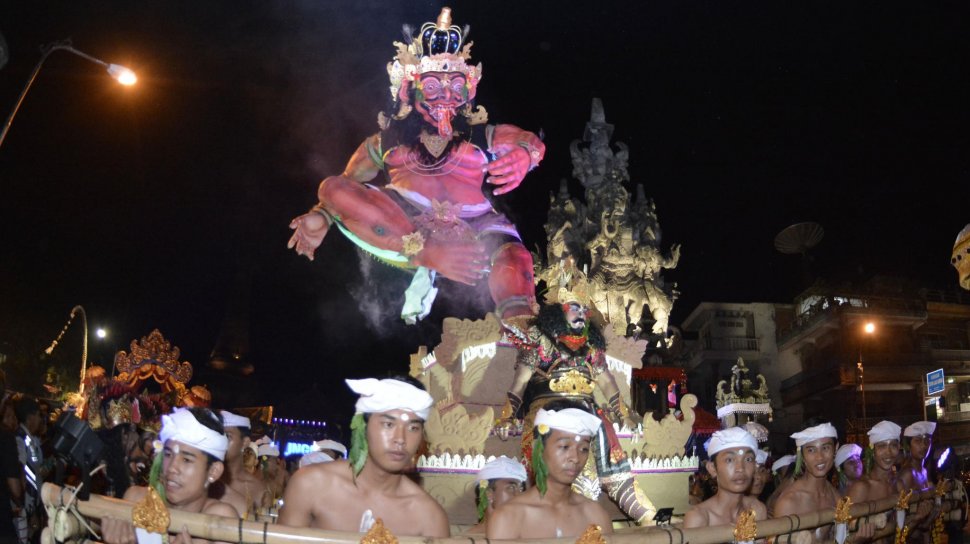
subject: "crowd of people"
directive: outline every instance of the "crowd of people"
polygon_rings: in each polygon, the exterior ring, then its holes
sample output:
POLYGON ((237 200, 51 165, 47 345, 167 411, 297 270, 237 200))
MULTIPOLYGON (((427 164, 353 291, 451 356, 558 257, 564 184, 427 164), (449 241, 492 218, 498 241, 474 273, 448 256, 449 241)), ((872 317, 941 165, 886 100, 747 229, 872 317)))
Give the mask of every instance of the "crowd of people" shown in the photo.
MULTIPOLYGON (((121 490, 107 469, 99 482, 91 483, 97 491, 140 503, 154 490, 169 509, 345 532, 366 532, 378 522, 397 536, 450 537, 453 528, 442 506, 411 477, 433 399, 417 381, 409 378, 347 380, 347 385, 358 395, 349 448, 334 440, 322 440, 289 467, 269 437, 253 437, 253 422, 244 415, 201 407, 179 407, 162 416, 158 436, 138 434, 124 457, 130 484, 121 490)), ((897 496, 902 491, 925 491, 935 488, 935 463, 927 464, 936 424, 922 420, 903 429, 891 421, 881 421, 868 431, 869 445, 839 444, 838 431, 829 423, 817 423, 791 435, 795 451, 773 460, 744 426, 716 431, 706 445, 707 462, 691 484, 692 506, 683 517, 683 528, 736 524, 742 513, 759 520, 832 508, 845 495, 855 503, 897 496)), ((603 421, 577 402, 560 398, 545 404, 535 415, 527 464, 504 456, 490 460, 478 474, 475 485, 479 522, 464 533, 493 539, 578 537, 592 524, 612 533, 612 518, 600 504, 573 489, 590 456, 603 421)), ((57 471, 56 456, 45 450, 46 418, 36 399, 9 397, 2 403, 4 428, 0 435, 0 464, 5 482, 0 493, 0 519, 3 543, 36 541, 37 529, 43 521, 37 488, 57 471)), ((130 519, 100 519, 101 538, 108 544, 132 544, 138 540, 130 519)), ((929 501, 909 521, 912 539, 924 539, 936 514, 929 501)), ((870 542, 890 520, 876 516, 853 526, 853 542, 870 542)), ((188 544, 192 539, 186 527, 170 527, 175 543, 188 544)), ((814 541, 832 540, 831 525, 805 534, 814 541)))
MULTIPOLYGON (((929 462, 936 423, 928 421, 915 422, 904 429, 891 421, 883 420, 868 430, 868 446, 851 443, 840 444, 837 430, 828 422, 815 423, 791 435, 795 452, 780 456, 769 465, 769 453, 759 448, 755 437, 741 426, 715 432, 706 446, 709 458, 702 473, 692 479, 691 493, 693 506, 684 519, 684 528, 734 524, 742 513, 753 511, 756 519, 805 514, 824 509, 834 509, 842 497, 849 497, 852 504, 899 497, 901 493, 931 491, 944 476, 935 463, 929 462)), ((893 523, 889 513, 855 522, 853 542, 892 542, 893 534, 881 529, 893 523)), ((914 515, 907 520, 909 542, 924 542, 939 512, 931 501, 921 501, 914 515)), ((819 542, 834 539, 830 524, 805 534, 804 538, 819 542)), ((950 523, 947 528, 953 537, 962 541, 962 528, 950 523)))

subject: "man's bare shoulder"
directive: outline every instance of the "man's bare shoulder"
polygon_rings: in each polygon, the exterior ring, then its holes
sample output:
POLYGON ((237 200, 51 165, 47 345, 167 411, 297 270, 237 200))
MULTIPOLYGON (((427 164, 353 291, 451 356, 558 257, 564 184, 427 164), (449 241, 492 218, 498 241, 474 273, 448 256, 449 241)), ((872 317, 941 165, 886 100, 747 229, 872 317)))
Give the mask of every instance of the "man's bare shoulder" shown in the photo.
POLYGON ((401 488, 401 498, 409 501, 411 508, 421 511, 423 515, 436 517, 447 521, 447 515, 443 507, 431 495, 415 482, 404 477, 401 488))
POLYGON ((311 486, 317 490, 330 489, 334 486, 353 485, 352 469, 347 461, 332 461, 334 462, 312 464, 298 469, 289 479, 287 487, 296 485, 304 487, 311 486))
POLYGON ((709 511, 705 501, 696 505, 687 512, 684 517, 683 526, 685 528, 694 528, 705 527, 709 525, 709 511))
POLYGON ((742 503, 744 510, 754 510, 756 519, 761 520, 767 519, 767 510, 766 505, 756 498, 754 497, 746 496, 742 498, 742 503))
POLYGON ((235 507, 227 502, 215 499, 208 499, 202 509, 202 513, 227 517, 233 518, 237 518, 241 517, 235 507))
POLYGON ((811 494, 803 490, 795 482, 784 489, 775 501, 773 515, 776 517, 793 514, 798 514, 817 509, 812 507, 813 500, 811 494))
POLYGON ((853 503, 863 502, 868 498, 870 490, 870 483, 865 477, 852 483, 846 490, 846 495, 850 497, 853 503))
POLYGON ((142 486, 130 486, 124 494, 123 499, 128 501, 137 502, 143 499, 147 494, 149 488, 142 486))

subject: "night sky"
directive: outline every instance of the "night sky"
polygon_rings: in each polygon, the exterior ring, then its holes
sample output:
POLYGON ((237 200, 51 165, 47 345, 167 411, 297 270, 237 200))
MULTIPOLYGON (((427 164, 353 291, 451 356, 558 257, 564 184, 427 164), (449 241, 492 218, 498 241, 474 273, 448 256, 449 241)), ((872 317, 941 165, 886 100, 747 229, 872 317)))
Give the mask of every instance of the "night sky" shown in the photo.
MULTIPOLYGON (((376 129, 375 116, 387 99, 386 66, 403 22, 419 26, 450 4, 457 25, 471 24, 472 61, 485 63, 476 103, 488 108, 490 119, 544 132, 548 149, 544 164, 500 204, 522 231, 527 247, 542 243, 548 193, 571 173, 568 143, 582 135, 593 96, 602 98, 615 138, 630 147, 630 174, 656 202, 665 249, 678 242, 684 250, 679 268, 664 273, 682 292, 671 323, 679 324, 700 301, 789 302, 803 286, 802 258, 775 251, 773 236, 792 222, 818 221, 826 237, 812 252, 812 271, 832 281, 864 279, 874 274, 898 275, 943 290, 957 287, 949 256, 955 236, 970 219, 967 206, 970 46, 965 2, 598 2, 238 1, 190 2, 1 2, 0 29, 9 47, 9 61, 0 71, 0 111, 7 116, 40 56, 40 45, 69 37, 85 53, 135 69, 141 80, 132 88, 120 87, 97 66, 63 51, 48 58, 0 150, 0 346, 16 359, 34 361, 60 330, 74 304, 85 308, 91 325, 110 329, 108 342, 91 344, 95 361, 157 327, 196 366, 207 361, 228 312, 249 323, 249 359, 255 364, 262 402, 275 403, 297 416, 321 397, 343 412, 348 401, 340 379, 407 369, 408 353, 436 342, 443 315, 476 313, 447 298, 424 325, 409 328, 392 321, 370 327, 350 291, 360 289, 361 264, 349 242, 335 233, 327 238, 312 263, 286 249, 289 220, 313 205, 319 179, 339 172, 358 143, 376 129)), ((63 361, 80 361, 80 335, 72 329, 57 350, 63 361)))

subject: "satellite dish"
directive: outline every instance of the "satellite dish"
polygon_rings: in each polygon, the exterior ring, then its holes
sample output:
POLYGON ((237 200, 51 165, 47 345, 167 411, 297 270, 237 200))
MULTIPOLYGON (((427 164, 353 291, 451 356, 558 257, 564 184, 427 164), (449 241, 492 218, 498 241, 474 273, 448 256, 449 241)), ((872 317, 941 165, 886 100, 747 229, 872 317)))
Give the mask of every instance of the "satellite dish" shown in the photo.
POLYGON ((813 222, 803 222, 788 226, 777 234, 774 240, 775 248, 780 252, 786 254, 804 254, 810 249, 818 244, 824 236, 824 229, 820 224, 813 222))

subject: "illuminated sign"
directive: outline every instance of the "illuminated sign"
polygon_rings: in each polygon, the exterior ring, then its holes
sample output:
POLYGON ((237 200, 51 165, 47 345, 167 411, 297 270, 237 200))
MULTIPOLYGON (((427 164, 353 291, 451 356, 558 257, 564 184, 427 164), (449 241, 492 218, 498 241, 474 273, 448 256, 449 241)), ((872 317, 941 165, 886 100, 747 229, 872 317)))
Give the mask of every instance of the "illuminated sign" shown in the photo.
POLYGON ((927 373, 927 395, 935 395, 943 392, 945 388, 944 369, 939 369, 932 372, 927 373))
POLYGON ((296 454, 300 455, 304 455, 310 452, 312 447, 312 443, 288 442, 284 451, 283 456, 285 457, 296 454))

